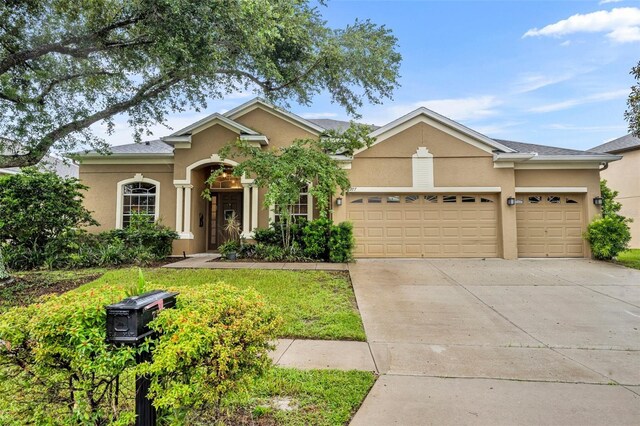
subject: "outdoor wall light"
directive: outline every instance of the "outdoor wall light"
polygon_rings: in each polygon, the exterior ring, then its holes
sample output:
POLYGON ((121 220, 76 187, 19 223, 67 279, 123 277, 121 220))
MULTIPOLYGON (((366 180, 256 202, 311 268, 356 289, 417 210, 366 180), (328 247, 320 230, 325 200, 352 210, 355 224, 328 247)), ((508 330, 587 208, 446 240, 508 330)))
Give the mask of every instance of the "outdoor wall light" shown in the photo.
POLYGON ((339 198, 336 198, 336 205, 338 206, 342 206, 343 202, 343 199, 341 197, 337 197, 339 198))
POLYGON ((593 204, 597 206, 602 206, 603 204, 603 198, 601 196, 597 196, 593 198, 593 204))
POLYGON ((507 200, 507 204, 508 206, 512 206, 516 205, 516 199, 513 197, 508 197, 507 200))

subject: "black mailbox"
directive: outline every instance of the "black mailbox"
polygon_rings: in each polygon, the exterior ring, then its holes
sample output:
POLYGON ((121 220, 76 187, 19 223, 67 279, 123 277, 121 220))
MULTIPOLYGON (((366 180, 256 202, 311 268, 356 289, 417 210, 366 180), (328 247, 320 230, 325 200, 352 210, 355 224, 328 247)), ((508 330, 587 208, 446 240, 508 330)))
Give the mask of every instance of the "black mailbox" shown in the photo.
POLYGON ((118 303, 106 306, 107 316, 107 342, 134 345, 141 343, 148 336, 153 332, 148 328, 148 324, 155 318, 156 313, 160 310, 173 307, 175 306, 177 293, 158 290, 154 290, 141 295, 127 298, 118 303))

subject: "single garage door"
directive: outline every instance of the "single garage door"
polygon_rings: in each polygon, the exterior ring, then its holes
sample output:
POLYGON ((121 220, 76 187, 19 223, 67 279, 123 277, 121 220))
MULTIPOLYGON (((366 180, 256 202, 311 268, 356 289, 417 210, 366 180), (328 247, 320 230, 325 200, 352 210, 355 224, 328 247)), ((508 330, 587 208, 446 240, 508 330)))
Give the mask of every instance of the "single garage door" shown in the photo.
POLYGON ((523 202, 516 206, 517 220, 518 253, 519 257, 584 257, 584 244, 582 236, 584 229, 584 195, 580 194, 518 194, 516 198, 523 202))
POLYGON ((459 194, 348 194, 347 199, 348 218, 353 223, 356 242, 355 256, 360 257, 498 257, 497 220, 497 195, 459 194))

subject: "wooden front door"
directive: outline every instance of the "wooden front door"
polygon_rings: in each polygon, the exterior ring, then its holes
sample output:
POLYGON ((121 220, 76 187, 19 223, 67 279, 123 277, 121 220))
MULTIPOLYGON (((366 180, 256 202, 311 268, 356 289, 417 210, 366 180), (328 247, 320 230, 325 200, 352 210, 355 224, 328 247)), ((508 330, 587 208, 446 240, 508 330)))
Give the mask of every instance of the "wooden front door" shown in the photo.
POLYGON ((225 226, 228 220, 235 215, 237 221, 242 225, 243 196, 242 192, 235 191, 233 192, 216 192, 212 193, 212 198, 210 203, 209 214, 208 246, 209 250, 216 250, 222 244, 229 240, 230 237, 225 230, 225 226))

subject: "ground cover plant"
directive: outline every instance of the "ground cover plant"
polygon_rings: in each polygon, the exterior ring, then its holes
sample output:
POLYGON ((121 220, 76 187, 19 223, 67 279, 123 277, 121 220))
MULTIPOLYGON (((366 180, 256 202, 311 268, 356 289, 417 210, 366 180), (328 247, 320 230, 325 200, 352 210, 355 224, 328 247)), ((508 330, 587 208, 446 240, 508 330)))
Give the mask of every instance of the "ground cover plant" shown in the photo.
POLYGON ((616 259, 616 262, 627 267, 636 269, 640 269, 640 249, 632 249, 619 253, 616 259))

